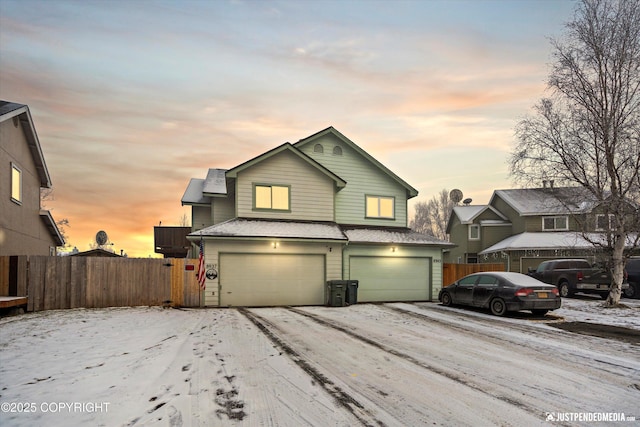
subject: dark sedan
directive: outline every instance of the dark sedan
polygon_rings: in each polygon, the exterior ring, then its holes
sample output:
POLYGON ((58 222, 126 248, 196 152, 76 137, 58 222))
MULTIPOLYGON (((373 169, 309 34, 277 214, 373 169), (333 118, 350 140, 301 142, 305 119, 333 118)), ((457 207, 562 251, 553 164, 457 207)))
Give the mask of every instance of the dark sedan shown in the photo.
POLYGON ((440 290, 438 299, 444 306, 459 305, 465 305, 490 309, 492 314, 501 316, 510 311, 531 310, 532 314, 543 315, 549 311, 561 308, 561 299, 555 286, 546 284, 538 280, 524 274, 508 272, 483 272, 469 275, 440 290))

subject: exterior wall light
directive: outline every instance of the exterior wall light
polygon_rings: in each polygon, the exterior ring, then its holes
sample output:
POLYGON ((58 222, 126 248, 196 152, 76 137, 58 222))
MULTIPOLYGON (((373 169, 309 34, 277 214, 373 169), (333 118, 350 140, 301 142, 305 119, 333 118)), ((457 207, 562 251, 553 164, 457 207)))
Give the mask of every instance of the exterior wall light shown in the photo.
POLYGON ((278 245, 278 242, 272 242, 272 247, 273 249, 277 249, 278 245))
POLYGON ((391 252, 395 253, 397 251, 397 247, 396 246, 392 246, 391 248, 391 252))

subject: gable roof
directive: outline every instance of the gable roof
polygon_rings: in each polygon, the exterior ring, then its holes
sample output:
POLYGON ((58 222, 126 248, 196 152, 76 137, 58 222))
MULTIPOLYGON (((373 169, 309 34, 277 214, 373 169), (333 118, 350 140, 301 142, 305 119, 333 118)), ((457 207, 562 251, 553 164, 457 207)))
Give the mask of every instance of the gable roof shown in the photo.
POLYGON ((454 217, 458 218, 461 224, 471 224, 479 216, 486 211, 489 210, 495 214, 500 219, 496 220, 487 220, 481 221, 481 225, 506 225, 510 224, 507 217, 501 213, 492 206, 488 205, 467 205, 463 206, 455 206, 449 218, 445 232, 449 233, 453 223, 454 217))
POLYGON ((329 127, 312 135, 302 139, 295 143, 293 147, 300 147, 310 143, 323 136, 331 133, 353 149, 371 163, 378 168, 395 181, 406 189, 409 198, 412 198, 418 195, 418 191, 413 187, 399 177, 377 160, 344 135, 337 130, 332 126, 329 127))
POLYGON ((30 112, 29 107, 26 105, 0 100, 0 123, 15 117, 20 123, 23 131, 37 171, 41 187, 47 188, 51 188, 51 179, 46 165, 41 147, 30 112))
POLYGON ((520 215, 525 216, 549 215, 558 214, 575 214, 588 212, 599 203, 594 199, 593 195, 583 188, 579 187, 564 187, 550 188, 515 189, 495 190, 489 202, 492 206, 495 199, 500 197, 520 215))
POLYGON ((335 182, 338 188, 342 188, 346 186, 346 181, 345 181, 319 163, 296 148, 290 143, 287 142, 254 158, 247 161, 227 171, 226 176, 230 178, 237 178, 237 174, 242 171, 260 162, 286 151, 291 152, 310 165, 315 168, 335 182))

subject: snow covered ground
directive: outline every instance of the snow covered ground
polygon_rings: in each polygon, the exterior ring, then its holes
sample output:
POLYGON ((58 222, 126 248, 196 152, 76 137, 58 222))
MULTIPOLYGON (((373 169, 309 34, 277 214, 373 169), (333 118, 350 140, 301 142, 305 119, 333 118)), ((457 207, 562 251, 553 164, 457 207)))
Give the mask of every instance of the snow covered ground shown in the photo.
POLYGON ((562 308, 543 318, 524 313, 497 319, 483 311, 444 307, 436 303, 361 304, 341 308, 321 307, 237 309, 165 309, 153 307, 50 311, 0 319, 0 426, 131 426, 154 425, 179 426, 236 425, 241 426, 478 425, 611 425, 607 422, 566 421, 571 414, 611 413, 640 418, 640 300, 622 300, 629 308, 603 309, 600 299, 564 299, 562 308), (569 332, 554 326, 580 322, 630 327, 627 339, 607 338, 569 332))

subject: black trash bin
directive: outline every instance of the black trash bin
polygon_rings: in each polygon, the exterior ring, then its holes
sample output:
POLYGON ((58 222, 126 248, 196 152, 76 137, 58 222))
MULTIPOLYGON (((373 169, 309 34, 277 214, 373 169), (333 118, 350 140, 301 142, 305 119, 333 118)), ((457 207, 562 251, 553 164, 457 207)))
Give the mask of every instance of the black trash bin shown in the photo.
POLYGON ((341 280, 332 280, 327 282, 328 292, 328 306, 337 307, 341 307, 346 305, 346 299, 347 281, 341 280))
POLYGON ((347 283, 346 298, 346 302, 348 305, 352 305, 357 303, 357 292, 359 284, 359 280, 348 280, 347 283))

